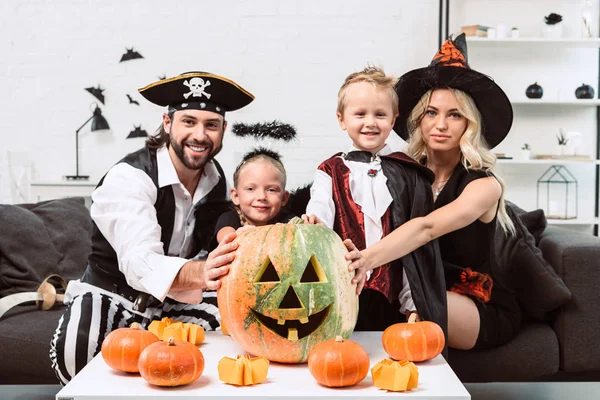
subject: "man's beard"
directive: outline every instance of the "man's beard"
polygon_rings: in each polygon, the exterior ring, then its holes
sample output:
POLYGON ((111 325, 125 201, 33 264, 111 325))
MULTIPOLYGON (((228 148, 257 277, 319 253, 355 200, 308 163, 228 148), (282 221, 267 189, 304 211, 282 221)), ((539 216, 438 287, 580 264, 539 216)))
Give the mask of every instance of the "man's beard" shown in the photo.
POLYGON ((187 144, 199 147, 206 147, 205 155, 201 157, 190 157, 185 155, 184 150, 185 144, 178 144, 171 136, 170 140, 170 144, 177 156, 186 167, 192 170, 200 170, 220 152, 222 148, 222 142, 215 149, 213 142, 209 139, 199 142, 195 141, 187 142, 187 144))

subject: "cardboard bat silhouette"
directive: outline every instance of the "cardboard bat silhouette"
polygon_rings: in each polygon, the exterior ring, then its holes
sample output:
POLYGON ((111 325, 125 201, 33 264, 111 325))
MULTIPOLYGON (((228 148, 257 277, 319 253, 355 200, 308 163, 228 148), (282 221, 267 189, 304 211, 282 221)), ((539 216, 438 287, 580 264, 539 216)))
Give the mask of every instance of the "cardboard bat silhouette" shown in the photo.
POLYGON ((163 76, 158 76, 159 81, 160 80, 162 80, 166 79, 166 75, 161 75, 163 76))
POLYGON ((148 137, 148 133, 143 129, 141 129, 141 125, 139 126, 135 126, 134 124, 134 130, 130 131, 130 132, 126 139, 144 137, 148 137))
POLYGON ((131 104, 135 104, 139 106, 139 102, 131 97, 129 94, 126 94, 127 98, 129 99, 129 103, 131 104))
POLYGON ((126 53, 121 56, 120 62, 136 59, 140 59, 144 58, 140 53, 132 48, 131 49, 127 48, 126 49, 126 53))
POLYGON ((104 89, 101 89, 99 85, 98 87, 89 87, 84 89, 90 93, 103 104, 105 104, 105 99, 103 93, 104 89))

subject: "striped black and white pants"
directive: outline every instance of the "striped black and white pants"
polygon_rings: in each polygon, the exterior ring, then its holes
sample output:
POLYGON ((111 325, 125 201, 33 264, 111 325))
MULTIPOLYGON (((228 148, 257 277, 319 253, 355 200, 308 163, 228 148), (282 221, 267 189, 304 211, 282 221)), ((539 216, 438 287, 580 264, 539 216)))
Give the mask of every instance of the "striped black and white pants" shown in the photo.
POLYGON ((89 292, 73 298, 60 320, 51 342, 50 357, 52 365, 61 384, 66 385, 96 354, 100 352, 103 340, 110 332, 118 328, 126 327, 137 321, 146 329, 151 321, 169 317, 176 321, 190 322, 203 326, 205 330, 220 330, 220 316, 217 305, 216 292, 205 292, 201 304, 184 304, 168 298, 162 303, 155 307, 148 307, 146 311, 146 317, 133 312, 122 304, 119 296, 110 296, 100 293, 89 292))

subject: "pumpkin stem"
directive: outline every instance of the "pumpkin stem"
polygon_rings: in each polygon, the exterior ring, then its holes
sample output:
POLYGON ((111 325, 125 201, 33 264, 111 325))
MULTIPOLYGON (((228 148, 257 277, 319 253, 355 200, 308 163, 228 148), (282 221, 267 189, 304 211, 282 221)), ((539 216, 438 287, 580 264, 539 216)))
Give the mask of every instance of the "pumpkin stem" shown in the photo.
POLYGON ((137 322, 133 322, 130 326, 131 329, 141 329, 141 327, 139 323, 137 322))
POLYGON ((168 342, 167 340, 168 346, 173 346, 175 345, 175 341, 174 337, 169 337, 168 342))
POLYGON ((335 338, 335 342, 343 342, 344 340, 342 336, 338 335, 335 338))
POLYGON ((299 217, 295 216, 287 223, 290 224, 303 224, 305 223, 303 219, 299 217))
POLYGON ((416 322, 417 314, 413 312, 414 313, 411 313, 408 319, 408 323, 414 323, 416 322))

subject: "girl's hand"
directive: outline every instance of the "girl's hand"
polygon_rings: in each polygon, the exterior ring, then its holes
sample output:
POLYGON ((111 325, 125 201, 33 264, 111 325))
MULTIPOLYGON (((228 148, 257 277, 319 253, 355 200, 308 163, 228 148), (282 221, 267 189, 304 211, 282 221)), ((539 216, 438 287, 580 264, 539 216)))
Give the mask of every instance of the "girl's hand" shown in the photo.
POLYGON ((350 272, 354 271, 355 275, 352 280, 352 284, 357 284, 356 294, 359 295, 363 288, 366 281, 366 264, 361 252, 355 246, 350 239, 346 239, 343 243, 348 248, 348 252, 345 256, 346 260, 351 262, 348 268, 350 272))
POLYGON ((308 214, 303 214, 301 218, 303 219, 305 223, 309 224, 313 224, 318 225, 325 226, 325 225, 317 216, 313 214, 307 215, 308 214))

